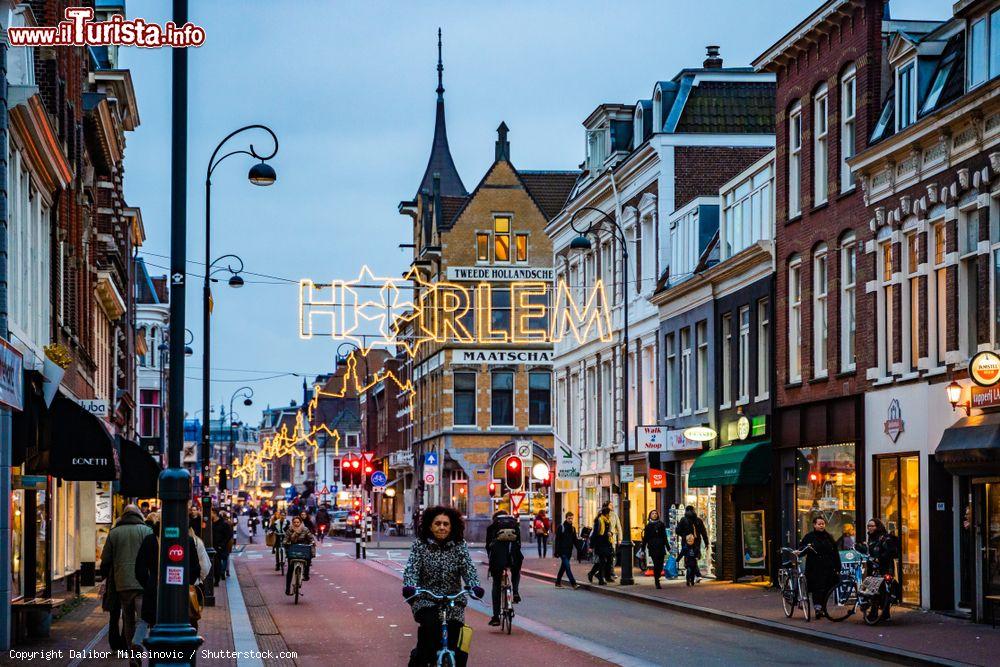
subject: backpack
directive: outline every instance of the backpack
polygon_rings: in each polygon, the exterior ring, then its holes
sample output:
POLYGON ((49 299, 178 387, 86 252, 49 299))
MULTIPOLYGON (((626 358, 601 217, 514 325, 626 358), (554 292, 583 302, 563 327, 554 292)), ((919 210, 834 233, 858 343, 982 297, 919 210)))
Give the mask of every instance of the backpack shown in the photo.
POLYGON ((546 534, 545 524, 540 518, 536 518, 534 522, 533 529, 536 534, 546 534))
POLYGON ((516 542, 519 538, 519 531, 518 520, 510 515, 498 517, 496 521, 497 529, 495 540, 501 542, 516 542))

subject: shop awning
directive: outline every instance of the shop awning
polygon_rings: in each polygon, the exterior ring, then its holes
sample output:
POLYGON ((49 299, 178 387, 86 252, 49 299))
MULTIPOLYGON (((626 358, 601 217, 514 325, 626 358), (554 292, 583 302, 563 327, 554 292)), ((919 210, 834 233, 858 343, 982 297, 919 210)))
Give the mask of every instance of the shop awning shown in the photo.
POLYGON ((688 476, 688 486, 693 487, 706 487, 719 485, 766 484, 770 476, 770 441, 744 445, 731 445, 703 453, 694 462, 688 476))
POLYGON ((985 472, 993 472, 1000 468, 1000 412, 969 416, 961 419, 945 430, 939 444, 934 453, 936 460, 947 468, 970 472, 981 470, 985 472))
POLYGON ((58 393, 53 400, 50 410, 51 426, 51 453, 49 463, 49 474, 70 481, 110 481, 118 478, 118 461, 114 440, 100 419, 66 396, 58 393))
POLYGON ((118 437, 122 476, 119 487, 119 494, 128 498, 151 498, 157 495, 158 478, 162 470, 160 463, 141 446, 133 441, 118 437))

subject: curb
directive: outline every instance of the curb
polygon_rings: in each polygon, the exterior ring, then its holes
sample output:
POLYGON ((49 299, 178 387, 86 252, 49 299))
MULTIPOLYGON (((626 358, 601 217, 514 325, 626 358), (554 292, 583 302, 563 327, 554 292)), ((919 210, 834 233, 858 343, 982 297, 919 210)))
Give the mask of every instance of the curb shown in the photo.
MULTIPOLYGON (((578 581, 581 588, 600 594, 632 600, 639 603, 681 611, 709 619, 831 647, 846 652, 884 659, 901 664, 940 665, 952 667, 967 667, 971 664, 899 649, 890 649, 882 645, 825 632, 808 630, 773 621, 732 613, 679 601, 589 584, 578 581)), ((550 582, 555 582, 555 575, 521 568, 521 575, 550 582)))

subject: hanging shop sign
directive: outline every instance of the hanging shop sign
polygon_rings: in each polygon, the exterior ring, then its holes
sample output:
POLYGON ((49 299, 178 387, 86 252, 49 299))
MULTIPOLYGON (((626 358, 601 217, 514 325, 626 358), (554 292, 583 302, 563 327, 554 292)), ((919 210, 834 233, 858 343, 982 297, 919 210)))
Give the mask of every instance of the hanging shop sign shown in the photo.
POLYGON ((23 396, 24 392, 23 381, 23 357, 20 352, 5 340, 0 337, 0 403, 14 410, 23 411, 23 396))
POLYGON ((741 415, 736 423, 737 433, 738 440, 746 440, 750 434, 751 424, 749 418, 745 415, 741 415))
POLYGON ((692 440, 686 437, 684 430, 676 429, 667 431, 665 436, 666 442, 666 451, 700 451, 703 447, 701 442, 692 440))
POLYGON ((766 570, 766 556, 764 514, 764 510, 741 511, 743 567, 749 570, 766 570))
POLYGON ((683 432, 684 437, 695 442, 706 442, 715 439, 717 436, 717 432, 709 426, 696 426, 685 429, 683 432))
POLYGON ((1000 406, 1000 385, 996 385, 992 387, 986 388, 975 386, 970 387, 971 405, 974 408, 987 408, 1000 406))
POLYGON ((581 477, 582 462, 581 457, 575 453, 569 445, 559 442, 556 446, 556 476, 557 480, 577 480, 581 477))
POLYGON ((635 479, 635 465, 621 465, 619 470, 620 480, 623 483, 633 482, 635 479))
POLYGON ((667 450, 667 439, 668 429, 663 426, 636 426, 636 452, 662 452, 667 450))
POLYGON ((549 350, 500 350, 478 349, 454 349, 452 353, 452 362, 456 364, 520 365, 535 364, 551 365, 554 353, 549 350))
POLYGON ((974 383, 982 387, 990 387, 996 385, 1000 380, 1000 356, 994 352, 990 351, 981 351, 972 357, 969 366, 969 374, 974 383))
POLYGON ((898 399, 892 399, 888 407, 887 418, 884 424, 884 431, 894 444, 897 442, 899 437, 904 431, 904 424, 900 405, 898 399))
POLYGON ((665 471, 656 469, 649 469, 649 476, 650 488, 655 489, 665 489, 667 486, 667 474, 665 471))

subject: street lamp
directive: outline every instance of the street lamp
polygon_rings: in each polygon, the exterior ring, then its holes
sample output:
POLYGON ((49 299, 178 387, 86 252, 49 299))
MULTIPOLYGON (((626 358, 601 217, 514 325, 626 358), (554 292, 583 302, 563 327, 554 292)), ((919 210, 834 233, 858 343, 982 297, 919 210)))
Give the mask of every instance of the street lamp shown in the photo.
POLYGON ((946 394, 954 412, 958 408, 963 408, 965 411, 967 416, 971 415, 971 405, 968 401, 962 404, 960 402, 963 390, 962 386, 954 380, 946 387, 946 394))
POLYGON ((628 255, 628 244, 624 231, 618 222, 607 213, 594 207, 580 207, 570 219, 570 226, 578 235, 571 242, 569 248, 573 251, 591 251, 592 244, 588 236, 599 232, 602 220, 610 225, 611 234, 621 247, 623 315, 623 337, 625 348, 625 356, 622 366, 622 411, 623 463, 619 463, 618 478, 622 500, 623 524, 623 532, 620 585, 634 585, 633 562, 634 547, 631 534, 630 502, 627 483, 621 483, 621 465, 629 463, 629 440, 628 425, 629 403, 629 296, 627 291, 628 255), (583 212, 593 212, 600 216, 599 220, 591 223, 584 229, 576 228, 576 218, 583 212))
POLYGON ((233 428, 233 403, 238 396, 244 396, 243 406, 251 406, 254 393, 253 387, 245 386, 236 390, 232 395, 229 402, 230 412, 230 433, 228 455, 228 462, 231 467, 235 457, 235 444, 233 428))
MULTIPOLYGON (((213 261, 211 253, 211 198, 212 176, 217 166, 227 158, 236 155, 247 155, 259 161, 252 166, 247 176, 251 184, 263 186, 273 184, 276 179, 275 170, 266 162, 275 156, 279 148, 277 136, 268 126, 253 124, 235 130, 220 141, 212 153, 206 170, 205 193, 205 273, 203 287, 203 335, 204 341, 202 379, 202 401, 204 413, 209 415, 210 387, 211 282, 213 273, 227 269, 231 275, 228 282, 231 287, 240 288, 245 283, 239 274, 243 269, 243 261, 235 255, 225 255, 213 261), (220 152, 225 144, 236 135, 254 129, 264 130, 270 135, 274 145, 273 151, 266 155, 259 154, 251 143, 248 150, 234 150, 219 156, 220 152), (235 271, 231 265, 212 271, 216 263, 228 258, 238 261, 239 269, 235 271)), ((201 454, 202 484, 203 533, 202 537, 210 558, 214 561, 214 551, 212 538, 211 497, 208 485, 210 474, 210 422, 206 421, 202 431, 202 450, 201 454)), ((214 585, 209 580, 205 585, 205 605, 214 606, 214 585)), ((214 570, 208 575, 210 580, 216 577, 214 570)))

